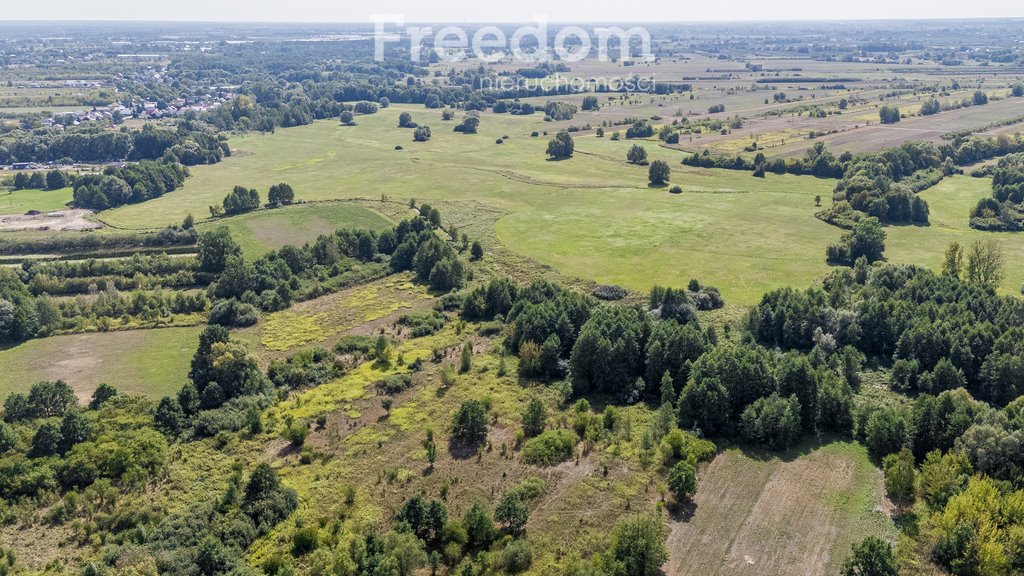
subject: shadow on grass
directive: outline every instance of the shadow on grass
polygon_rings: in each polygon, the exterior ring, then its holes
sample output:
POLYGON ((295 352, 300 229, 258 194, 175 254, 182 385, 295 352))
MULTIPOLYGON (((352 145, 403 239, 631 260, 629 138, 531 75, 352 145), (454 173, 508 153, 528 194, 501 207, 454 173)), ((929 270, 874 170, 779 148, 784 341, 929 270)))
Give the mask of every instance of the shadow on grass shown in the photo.
POLYGON ((472 443, 460 442, 453 439, 449 441, 448 450, 453 459, 458 460, 467 460, 477 455, 481 445, 480 443, 472 443))
POLYGON ((726 441, 715 441, 720 451, 729 448, 739 449, 746 457, 762 462, 777 459, 787 463, 807 455, 825 446, 839 442, 852 442, 849 437, 831 434, 824 435, 806 435, 796 445, 784 450, 773 450, 760 446, 752 445, 741 442, 737 443, 726 441))
POLYGON ((666 508, 668 512, 670 519, 675 522, 688 522, 694 516, 698 506, 693 500, 687 500, 686 502, 669 504, 666 508))

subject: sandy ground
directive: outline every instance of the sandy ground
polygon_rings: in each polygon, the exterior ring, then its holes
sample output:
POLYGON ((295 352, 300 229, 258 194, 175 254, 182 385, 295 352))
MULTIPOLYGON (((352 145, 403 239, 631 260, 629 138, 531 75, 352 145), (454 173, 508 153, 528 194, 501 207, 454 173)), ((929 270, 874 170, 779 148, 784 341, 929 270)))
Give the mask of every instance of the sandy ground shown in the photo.
POLYGON ((72 231, 100 228, 103 224, 86 218, 93 212, 83 209, 71 209, 44 213, 27 215, 0 215, 0 231, 35 230, 72 231))

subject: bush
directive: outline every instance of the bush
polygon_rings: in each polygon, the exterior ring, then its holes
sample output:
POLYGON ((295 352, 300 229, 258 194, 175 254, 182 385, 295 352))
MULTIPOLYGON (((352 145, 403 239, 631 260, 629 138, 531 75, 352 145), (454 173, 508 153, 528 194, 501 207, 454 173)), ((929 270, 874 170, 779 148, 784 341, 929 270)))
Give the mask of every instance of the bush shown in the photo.
POLYGON ((595 297, 601 300, 610 301, 615 301, 620 300, 626 297, 627 293, 627 290, 617 285, 599 285, 593 289, 592 294, 595 297))
POLYGON ((573 432, 560 429, 546 431, 536 437, 526 441, 523 446, 522 453, 523 461, 529 464, 544 466, 552 466, 567 460, 572 457, 578 438, 573 432))
POLYGON ((388 377, 377 383, 377 387, 383 394, 394 395, 403 391, 411 387, 412 383, 411 377, 407 374, 397 374, 388 377))
POLYGON ((500 553, 497 560, 498 566, 509 574, 516 574, 526 571, 532 565, 532 550, 529 541, 524 539, 510 541, 500 553))
POLYGON ((211 310, 208 323, 231 327, 246 327, 254 325, 258 322, 260 314, 256 307, 251 304, 239 302, 233 298, 218 301, 211 310))

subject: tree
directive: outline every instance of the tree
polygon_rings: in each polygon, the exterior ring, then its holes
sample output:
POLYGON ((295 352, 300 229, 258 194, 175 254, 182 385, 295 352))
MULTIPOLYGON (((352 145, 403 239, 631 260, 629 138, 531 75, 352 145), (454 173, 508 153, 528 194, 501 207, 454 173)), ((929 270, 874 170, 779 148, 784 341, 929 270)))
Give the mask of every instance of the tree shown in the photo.
POLYGON ((185 415, 179 403, 175 398, 169 397, 164 397, 160 401, 155 412, 154 419, 157 428, 163 432, 172 436, 179 434, 185 419, 185 415))
POLYGON ((460 362, 460 372, 464 373, 469 372, 472 366, 473 350, 472 341, 467 341, 462 348, 460 362))
POLYGON ((272 527, 293 512, 298 504, 297 495, 295 491, 282 485, 277 472, 264 462, 257 465, 250 476, 245 488, 243 500, 240 506, 242 512, 249 516, 256 525, 259 533, 266 533, 272 527))
POLYGON ((346 110, 341 112, 340 117, 340 121, 342 125, 349 126, 355 126, 354 115, 351 111, 346 110))
POLYGON ((627 162, 634 164, 643 165, 647 165, 647 154, 645 149, 641 145, 633 144, 627 153, 627 162))
POLYGON ((522 416, 522 423, 524 436, 529 437, 537 436, 544 431, 548 414, 546 406, 542 400, 535 396, 528 401, 522 416))
POLYGON ((44 173, 36 171, 32 173, 29 179, 28 188, 33 189, 38 189, 40 190, 46 188, 46 179, 44 173))
POLYGON ((883 458, 883 468, 886 491, 893 500, 905 504, 910 504, 914 501, 915 479, 915 463, 913 453, 907 448, 903 448, 899 453, 889 454, 883 458))
POLYGON ((885 246, 886 234, 878 220, 874 218, 865 218, 854 225, 849 241, 850 253, 850 258, 852 262, 863 255, 869 263, 882 259, 885 246))
POLYGON ((853 545, 851 555, 843 564, 843 576, 898 576, 898 567, 892 547, 889 543, 873 536, 869 536, 860 542, 853 545))
POLYGON ((745 409, 742 414, 742 425, 744 436, 750 441, 760 443, 777 450, 787 448, 792 445, 799 436, 801 428, 801 406, 795 394, 785 398, 777 394, 767 397, 759 398, 745 409))
POLYGON ((63 171, 57 170, 51 170, 46 175, 46 188, 49 190, 55 190, 64 188, 68 186, 68 180, 67 176, 63 171))
POLYGON ((294 201, 294 192, 291 186, 286 183, 280 183, 270 187, 268 194, 268 201, 271 207, 275 207, 285 205, 291 205, 294 201))
POLYGON ((218 274, 223 271, 229 257, 241 254, 241 248, 235 243, 227 227, 219 227, 207 232, 201 233, 198 240, 198 254, 201 271, 213 274, 218 274))
POLYGON ((967 256, 966 271, 968 281, 990 288, 995 289, 1000 283, 1004 275, 1004 257, 1001 245, 997 240, 991 239, 974 241, 967 256))
POLYGON ((428 558, 423 541, 411 533, 399 533, 391 530, 384 539, 384 550, 397 561, 399 576, 411 576, 419 569, 427 565, 428 558))
POLYGON ((615 573, 624 576, 654 576, 668 559, 668 555, 665 545, 667 531, 661 519, 655 516, 636 514, 624 518, 618 521, 612 530, 611 541, 606 553, 609 563, 616 568, 615 573))
POLYGON ((418 125, 412 120, 412 115, 408 112, 402 112, 399 117, 398 128, 414 128, 418 125))
POLYGON ((485 505, 478 501, 474 501, 464 515, 463 522, 467 536, 467 544, 471 549, 480 550, 489 547, 494 537, 494 523, 485 505))
POLYGON ((414 142, 425 142, 431 139, 431 131, 429 126, 419 126, 414 130, 413 137, 414 142))
POLYGON ((649 180, 651 185, 660 186, 667 184, 669 180, 671 171, 669 165, 665 162, 660 160, 656 160, 651 163, 649 170, 649 180))
POLYGON ((961 246, 958 242, 954 241, 947 246, 944 256, 942 267, 942 274, 957 278, 960 278, 963 268, 963 251, 961 246))
POLYGON ((45 418, 62 415, 78 402, 73 389, 63 380, 55 381, 42 381, 35 384, 29 389, 28 404, 33 417, 45 418))
POLYGON ((596 110, 599 108, 599 104, 597 96, 594 96, 585 96, 582 102, 581 109, 585 111, 592 110, 596 110))
POLYGON ((454 440, 469 444, 477 444, 483 442, 487 435, 487 418, 486 411, 482 403, 476 400, 468 400, 463 402, 453 419, 453 427, 452 436, 454 440))
POLYGON ((65 454, 76 444, 83 442, 89 439, 92 433, 92 424, 86 416, 78 410, 68 410, 61 419, 60 424, 60 453, 65 454))
POLYGON ((660 390, 661 404, 671 407, 675 405, 676 399, 675 387, 670 370, 666 370, 662 376, 660 386, 660 390))
POLYGON ((886 406, 873 411, 868 418, 864 431, 866 445, 870 454, 877 459, 882 459, 886 455, 898 452, 908 445, 910 440, 908 424, 903 414, 894 408, 886 406))
POLYGON ((471 260, 481 260, 484 256, 484 251, 479 241, 473 241, 471 248, 471 260))
POLYGON ((549 141, 546 153, 550 158, 558 160, 570 158, 574 152, 574 141, 572 137, 568 132, 563 130, 557 133, 555 137, 549 141))
POLYGON ((59 425, 52 422, 46 422, 37 429, 32 439, 30 455, 36 457, 44 457, 58 454, 63 444, 59 425))
POLYGON ((528 520, 529 512, 527 507, 516 493, 512 492, 508 492, 502 498, 495 510, 495 520, 502 525, 507 532, 516 537, 521 534, 528 520))
POLYGON ((675 464, 669 472, 668 481, 668 487, 672 492, 677 502, 681 502, 690 498, 695 494, 697 488, 695 470, 693 466, 685 460, 681 460, 675 464))

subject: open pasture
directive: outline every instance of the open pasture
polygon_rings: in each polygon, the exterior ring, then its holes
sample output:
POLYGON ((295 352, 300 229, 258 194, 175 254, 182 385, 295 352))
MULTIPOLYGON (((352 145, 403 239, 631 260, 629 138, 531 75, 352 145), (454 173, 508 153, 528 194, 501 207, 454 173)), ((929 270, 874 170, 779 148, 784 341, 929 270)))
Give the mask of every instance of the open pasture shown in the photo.
POLYGON ((199 226, 201 230, 222 225, 227 227, 247 257, 254 258, 268 251, 278 249, 287 244, 298 245, 313 241, 320 235, 329 234, 340 228, 354 228, 380 231, 391 226, 390 221, 380 213, 356 203, 346 202, 342 203, 320 203, 300 204, 269 210, 265 210, 210 222, 199 226))
POLYGON ((175 392, 187 381, 190 360, 196 348, 201 327, 166 328, 66 335, 30 340, 9 348, 0 350, 0 396, 4 397, 11 392, 25 392, 37 381, 63 379, 74 388, 80 402, 86 402, 99 383, 109 383, 125 393, 141 394, 156 399, 175 392))
MULTIPOLYGON (((289 182, 303 201, 350 199, 432 202, 477 206, 498 220, 494 223, 452 218, 457 227, 471 226, 495 237, 503 246, 570 275, 644 291, 654 284, 682 285, 692 277, 719 287, 729 303, 755 303, 764 291, 781 286, 805 286, 830 269, 824 261, 824 248, 842 232, 814 218, 816 195, 828 204, 835 181, 787 175, 756 179, 746 172, 698 169, 679 165, 685 152, 664 148, 659 141, 617 141, 577 132, 575 157, 561 162, 545 161, 546 131, 554 128, 539 115, 526 118, 483 113, 479 134, 467 135, 450 131, 456 121, 442 122, 439 111, 412 106, 393 106, 374 115, 357 117, 358 126, 344 127, 332 121, 233 139, 234 156, 217 165, 195 167, 184 188, 155 200, 103 212, 102 220, 119 227, 154 227, 179 222, 187 213, 200 214, 238 183, 264 191, 276 182, 289 182), (645 146, 651 159, 665 159, 673 169, 671 184, 680 186, 683 194, 670 194, 666 188, 648 188, 646 168, 626 164, 624 155, 635 142, 645 146), (413 143, 410 130, 397 128, 397 116, 408 110, 415 121, 432 126, 433 136, 429 142, 413 143)), ((890 227, 890 259, 937 266, 948 241, 975 237, 967 227, 967 212, 987 190, 987 180, 951 179, 956 195, 925 192, 934 214, 933 226, 918 228, 890 227)), ((249 252, 274 245, 290 237, 259 221, 263 218, 281 218, 271 211, 223 221, 237 229, 249 252)), ((320 216, 307 218, 312 207, 292 207, 285 226, 316 228, 320 216)), ((1019 272, 1011 273, 1003 287, 1010 291, 1020 288, 1019 272)))

